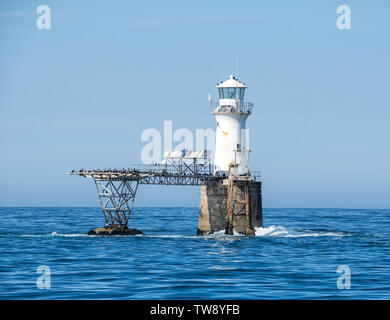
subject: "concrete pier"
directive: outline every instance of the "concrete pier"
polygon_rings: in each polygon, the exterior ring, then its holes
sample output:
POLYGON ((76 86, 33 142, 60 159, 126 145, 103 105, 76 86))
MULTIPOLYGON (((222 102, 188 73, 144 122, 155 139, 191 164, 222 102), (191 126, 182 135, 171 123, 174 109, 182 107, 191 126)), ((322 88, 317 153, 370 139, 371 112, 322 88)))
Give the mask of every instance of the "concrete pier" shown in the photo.
POLYGON ((200 186, 200 192, 199 215, 197 235, 207 235, 217 231, 224 230, 226 234, 233 234, 233 230, 239 233, 247 235, 254 235, 254 231, 255 227, 263 227, 262 212, 261 187, 261 182, 252 180, 249 176, 233 176, 229 175, 229 178, 215 182, 216 183, 200 186))

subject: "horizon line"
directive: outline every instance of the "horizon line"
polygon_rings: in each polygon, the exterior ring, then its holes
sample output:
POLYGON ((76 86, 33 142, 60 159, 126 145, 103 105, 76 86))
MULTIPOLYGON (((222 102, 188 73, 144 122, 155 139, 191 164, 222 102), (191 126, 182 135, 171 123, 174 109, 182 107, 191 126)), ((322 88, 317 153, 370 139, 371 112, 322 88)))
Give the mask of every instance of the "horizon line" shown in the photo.
MULTIPOLYGON (((263 207, 263 209, 327 209, 350 210, 390 210, 390 208, 367 208, 339 207, 263 207)), ((2 208, 93 208, 100 209, 101 211, 101 207, 97 206, 0 206, 0 210, 2 208)), ((198 206, 141 206, 137 207, 133 207, 132 210, 136 209, 147 208, 194 208, 198 209, 198 206)))

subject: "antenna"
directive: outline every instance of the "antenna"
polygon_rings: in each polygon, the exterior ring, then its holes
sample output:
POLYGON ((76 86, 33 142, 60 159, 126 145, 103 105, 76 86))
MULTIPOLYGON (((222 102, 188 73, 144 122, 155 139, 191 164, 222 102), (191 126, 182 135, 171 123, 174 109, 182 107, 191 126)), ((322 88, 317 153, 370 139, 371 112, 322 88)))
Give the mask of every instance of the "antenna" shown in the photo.
POLYGON ((235 60, 235 70, 236 78, 238 79, 239 78, 238 73, 238 58, 236 55, 235 60))
POLYGON ((208 98, 208 99, 211 106, 212 106, 213 103, 210 92, 208 98))

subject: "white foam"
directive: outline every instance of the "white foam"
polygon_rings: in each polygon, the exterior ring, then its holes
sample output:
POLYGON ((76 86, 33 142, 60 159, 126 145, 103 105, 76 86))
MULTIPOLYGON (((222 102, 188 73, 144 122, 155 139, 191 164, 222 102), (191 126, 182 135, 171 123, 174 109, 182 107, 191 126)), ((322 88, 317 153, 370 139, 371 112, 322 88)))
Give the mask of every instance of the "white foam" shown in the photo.
POLYGON ((271 227, 262 228, 264 227, 255 228, 255 235, 258 236, 284 236, 288 235, 289 232, 282 226, 269 226, 271 227))
POLYGON ((85 234, 63 234, 55 232, 52 232, 51 234, 52 236, 65 237, 85 237, 89 235, 85 234))
POLYGON ((339 237, 344 236, 344 234, 336 232, 308 232, 307 230, 303 231, 292 230, 288 230, 282 226, 276 226, 275 225, 268 227, 264 228, 260 227, 261 228, 255 228, 255 234, 256 236, 265 237, 313 237, 330 236, 339 237))
POLYGON ((28 235, 30 234, 24 234, 20 236, 22 237, 85 237, 89 235, 85 234, 63 234, 55 232, 53 232, 49 234, 34 234, 28 235))
POLYGON ((207 268, 209 269, 223 271, 230 271, 235 270, 237 269, 232 267, 218 266, 212 266, 207 268))

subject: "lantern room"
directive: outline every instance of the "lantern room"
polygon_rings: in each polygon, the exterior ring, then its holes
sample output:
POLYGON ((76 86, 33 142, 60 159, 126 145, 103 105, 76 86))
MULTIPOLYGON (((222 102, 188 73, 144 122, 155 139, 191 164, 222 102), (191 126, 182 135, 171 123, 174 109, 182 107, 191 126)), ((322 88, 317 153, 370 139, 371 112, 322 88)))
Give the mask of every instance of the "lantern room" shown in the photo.
POLYGON ((230 75, 229 79, 217 85, 219 97, 219 99, 239 100, 243 100, 244 98, 245 91, 246 87, 244 83, 239 82, 233 75, 230 75))

